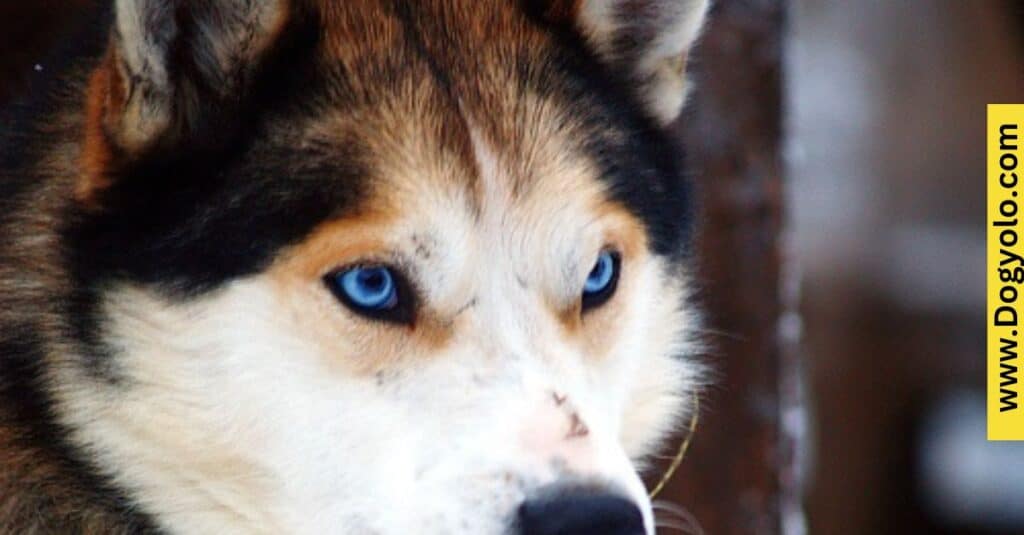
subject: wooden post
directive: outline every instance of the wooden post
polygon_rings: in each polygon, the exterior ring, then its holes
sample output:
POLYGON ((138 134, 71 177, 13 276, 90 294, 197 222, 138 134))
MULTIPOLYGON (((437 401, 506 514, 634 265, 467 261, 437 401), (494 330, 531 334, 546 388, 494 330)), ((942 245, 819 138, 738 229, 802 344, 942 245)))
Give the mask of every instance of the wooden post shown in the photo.
POLYGON ((715 535, 781 533, 783 489, 780 478, 788 445, 780 431, 780 384, 786 372, 779 372, 783 362, 779 331, 783 308, 781 288, 782 262, 780 235, 783 219, 783 188, 780 156, 781 78, 783 7, 779 0, 725 0, 715 3, 707 29, 695 53, 691 67, 696 89, 678 126, 698 188, 703 215, 698 246, 700 299, 708 310, 709 361, 715 369, 715 385, 704 394, 701 419, 689 453, 662 498, 687 508, 707 533, 715 535))

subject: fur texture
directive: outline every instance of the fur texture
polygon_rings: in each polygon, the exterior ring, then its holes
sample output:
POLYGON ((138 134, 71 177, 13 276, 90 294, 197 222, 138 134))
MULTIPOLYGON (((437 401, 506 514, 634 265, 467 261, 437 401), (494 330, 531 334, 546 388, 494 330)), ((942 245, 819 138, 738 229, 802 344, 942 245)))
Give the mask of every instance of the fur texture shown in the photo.
POLYGON ((649 502, 637 472, 677 421, 699 382, 695 311, 687 293, 691 216, 678 152, 661 127, 678 114, 684 92, 683 64, 703 18, 705 3, 697 0, 534 2, 426 1, 422 2, 200 1, 116 0, 42 96, 5 116, 0 153, 0 533, 515 533, 518 505, 554 485, 599 488, 627 497, 641 508, 648 531, 653 530, 649 502), (368 318, 340 302, 324 281, 332 273, 353 265, 386 265, 402 274, 405 315, 394 323, 368 318), (622 259, 616 293, 601 307, 583 310, 580 291, 598 255, 609 249, 622 259))

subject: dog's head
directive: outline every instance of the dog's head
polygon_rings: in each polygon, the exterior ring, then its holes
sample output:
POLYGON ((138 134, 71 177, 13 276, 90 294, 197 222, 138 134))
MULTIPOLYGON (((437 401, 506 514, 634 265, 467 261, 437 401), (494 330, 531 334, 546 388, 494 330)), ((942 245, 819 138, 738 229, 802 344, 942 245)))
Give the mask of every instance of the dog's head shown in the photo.
POLYGON ((685 270, 690 219, 678 152, 661 129, 678 114, 685 89, 683 65, 706 8, 704 0, 338 2, 117 0, 110 48, 90 79, 82 167, 65 241, 73 288, 76 365, 59 368, 85 387, 60 393, 77 441, 93 451, 103 469, 164 526, 186 534, 239 528, 279 533, 651 533, 650 505, 636 470, 686 409, 697 378, 685 270))

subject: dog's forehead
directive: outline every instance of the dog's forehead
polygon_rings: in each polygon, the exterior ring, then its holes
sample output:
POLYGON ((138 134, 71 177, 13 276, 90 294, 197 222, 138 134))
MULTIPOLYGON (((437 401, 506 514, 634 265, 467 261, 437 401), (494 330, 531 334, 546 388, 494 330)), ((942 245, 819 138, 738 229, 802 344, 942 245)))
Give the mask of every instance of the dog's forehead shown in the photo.
POLYGON ((493 136, 468 109, 458 105, 425 104, 422 97, 404 98, 398 95, 392 103, 356 114, 339 112, 333 117, 322 117, 310 127, 323 150, 330 151, 333 144, 359 139, 363 192, 356 209, 346 210, 337 222, 328 221, 306 241, 333 245, 352 240, 352 223, 358 225, 364 235, 373 236, 361 254, 396 253, 420 266, 435 265, 436 272, 454 274, 468 266, 494 262, 519 273, 553 272, 570 278, 558 285, 573 288, 579 273, 563 273, 565 266, 585 268, 604 241, 630 233, 632 246, 646 247, 643 223, 610 195, 598 165, 586 151, 567 121, 546 117, 544 112, 521 118, 525 131, 538 135, 535 141, 493 136))
POLYGON ((530 16, 521 3, 448 0, 409 3, 327 2, 320 8, 323 27, 318 72, 324 73, 329 98, 314 120, 319 134, 346 132, 345 144, 356 138, 372 157, 370 183, 394 192, 429 183, 424 176, 474 189, 470 200, 486 199, 489 183, 477 183, 487 163, 494 163, 492 175, 512 193, 551 203, 568 198, 579 199, 605 193, 643 220, 658 253, 676 254, 687 241, 689 229, 688 194, 680 175, 681 153, 660 128, 650 122, 633 98, 576 39, 530 16))
MULTIPOLYGON (((483 2, 447 2, 448 10, 423 2, 397 9, 370 3, 331 3, 324 7, 324 26, 317 66, 327 97, 314 120, 320 135, 342 130, 381 152, 420 150, 418 157, 469 157, 474 136, 513 161, 540 163, 557 151, 578 150, 581 142, 588 137, 586 120, 598 107, 558 56, 566 54, 555 38, 513 6, 483 2), (562 142, 555 149, 548 142, 562 142)), ((600 135, 607 138, 622 133, 614 120, 600 124, 600 135)))
POLYGON ((464 208, 479 216, 514 208, 546 212, 550 221, 575 201, 574 209, 595 210, 608 199, 607 162, 600 162, 602 155, 615 160, 614 152, 628 152, 628 134, 617 121, 605 116, 586 84, 561 62, 565 49, 552 34, 532 21, 515 4, 476 2, 417 3, 400 8, 368 2, 326 4, 322 8, 323 37, 318 51, 325 96, 302 126, 299 143, 328 151, 343 147, 348 156, 356 146, 372 202, 412 214, 416 206, 464 208))
POLYGON ((390 66, 407 72, 425 59, 435 74, 455 84, 461 83, 455 77, 462 75, 464 82, 492 66, 507 66, 523 68, 545 54, 554 36, 523 10, 518 2, 463 0, 425 0, 417 2, 346 2, 322 1, 316 9, 316 14, 324 57, 342 63, 345 69, 372 83, 377 75, 390 75, 384 71, 390 66))
POLYGON ((334 154, 359 160, 366 196, 363 202, 373 209, 404 212, 445 207, 464 210, 478 220, 498 213, 511 214, 542 211, 551 219, 568 210, 598 210, 603 203, 612 202, 599 160, 585 146, 591 139, 567 109, 538 95, 518 95, 516 109, 483 113, 467 100, 447 98, 427 80, 380 98, 375 106, 356 110, 340 107, 314 117, 302 130, 300 144, 314 148, 329 163, 334 154))

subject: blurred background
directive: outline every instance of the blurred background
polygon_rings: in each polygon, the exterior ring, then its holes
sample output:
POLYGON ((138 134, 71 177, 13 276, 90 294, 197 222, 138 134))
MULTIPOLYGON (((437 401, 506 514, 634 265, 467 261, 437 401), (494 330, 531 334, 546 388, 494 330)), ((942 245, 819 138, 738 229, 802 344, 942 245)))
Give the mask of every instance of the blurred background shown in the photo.
POLYGON ((790 4, 784 87, 789 250, 801 270, 802 360, 806 374, 806 405, 811 425, 804 462, 807 519, 813 533, 1024 533, 1024 443, 990 443, 985 440, 985 123, 987 103, 1024 103, 1024 2, 928 0, 855 2, 798 0, 790 4))
MULTIPOLYGON (((1024 443, 988 443, 985 439, 984 388, 984 133, 986 103, 1024 102, 1024 2, 1008 0, 815 1, 717 0, 705 38, 691 62, 698 90, 675 130, 690 149, 704 212, 700 298, 710 309, 709 330, 718 382, 706 395, 702 420, 689 455, 662 497, 686 508, 690 532, 722 533, 851 534, 887 533, 983 534, 1024 533, 1024 443)), ((0 104, 32 92, 34 77, 48 68, 47 51, 68 36, 93 2, 89 0, 4 1, 0 5, 0 104)))

